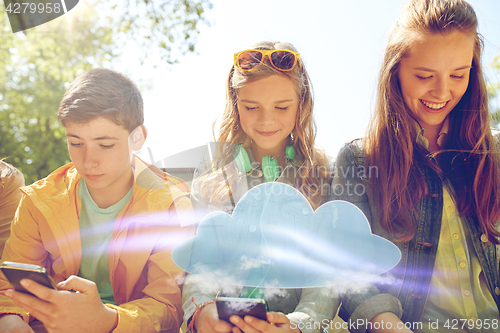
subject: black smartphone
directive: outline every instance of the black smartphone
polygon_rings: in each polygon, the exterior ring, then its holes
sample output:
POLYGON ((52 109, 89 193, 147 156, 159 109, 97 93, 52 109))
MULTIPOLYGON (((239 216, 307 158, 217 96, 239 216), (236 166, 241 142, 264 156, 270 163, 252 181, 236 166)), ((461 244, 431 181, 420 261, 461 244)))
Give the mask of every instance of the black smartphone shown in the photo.
POLYGON ((217 297, 215 301, 216 301, 216 305, 219 319, 224 320, 230 323, 229 318, 230 316, 235 315, 242 317, 249 315, 265 321, 267 321, 266 310, 266 305, 263 299, 244 298, 230 297, 217 297))
POLYGON ((13 286, 16 291, 32 294, 21 286, 20 281, 23 279, 29 279, 34 281, 49 288, 57 289, 53 281, 48 274, 45 268, 37 265, 28 264, 4 261, 0 266, 2 272, 13 286))

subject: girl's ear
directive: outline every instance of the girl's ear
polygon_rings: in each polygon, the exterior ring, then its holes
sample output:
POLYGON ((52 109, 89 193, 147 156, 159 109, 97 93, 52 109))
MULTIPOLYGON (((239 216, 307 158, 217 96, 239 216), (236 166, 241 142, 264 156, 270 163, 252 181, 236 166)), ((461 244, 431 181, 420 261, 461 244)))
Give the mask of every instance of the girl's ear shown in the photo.
POLYGON ((144 125, 140 125, 136 129, 135 128, 131 134, 132 138, 132 149, 136 151, 140 150, 145 142, 145 141, 147 137, 147 130, 145 126, 144 125))

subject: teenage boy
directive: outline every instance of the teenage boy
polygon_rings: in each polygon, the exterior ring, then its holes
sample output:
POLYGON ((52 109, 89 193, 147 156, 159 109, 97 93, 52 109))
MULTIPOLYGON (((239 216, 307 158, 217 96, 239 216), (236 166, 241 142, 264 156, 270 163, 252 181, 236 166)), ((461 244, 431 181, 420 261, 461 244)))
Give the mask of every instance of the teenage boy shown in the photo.
POLYGON ((183 280, 183 272, 171 261, 171 251, 175 245, 193 234, 193 228, 187 225, 192 214, 188 185, 146 164, 132 153, 143 146, 147 135, 143 122, 143 102, 139 91, 133 82, 125 76, 111 70, 93 69, 79 76, 68 88, 59 107, 58 116, 65 129, 69 152, 72 162, 56 170, 46 178, 22 189, 23 196, 12 225, 11 236, 5 247, 3 260, 34 264, 45 267, 57 284, 58 290, 52 290, 25 278, 20 283, 35 296, 10 290, 11 286, 2 276, 0 280, 0 328, 8 332, 32 332, 27 323, 37 318, 49 332, 178 332, 182 321, 180 284, 183 280))

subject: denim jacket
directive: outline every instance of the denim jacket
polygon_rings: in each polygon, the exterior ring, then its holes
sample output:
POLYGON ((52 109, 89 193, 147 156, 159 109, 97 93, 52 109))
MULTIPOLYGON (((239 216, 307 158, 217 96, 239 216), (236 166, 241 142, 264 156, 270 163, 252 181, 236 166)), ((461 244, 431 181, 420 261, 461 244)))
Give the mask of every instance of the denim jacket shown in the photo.
MULTIPOLYGON (((361 293, 348 288, 342 296, 342 318, 365 325, 353 325, 355 332, 366 332, 365 324, 378 314, 384 312, 394 312, 403 322, 414 323, 420 320, 425 304, 434 267, 441 227, 443 204, 443 195, 442 180, 435 171, 422 162, 416 162, 424 176, 430 195, 421 198, 418 204, 419 211, 416 236, 408 242, 398 242, 382 228, 376 214, 376 207, 365 192, 371 178, 378 176, 376 168, 365 167, 365 157, 360 138, 346 144, 339 153, 336 162, 336 173, 332 191, 334 199, 348 201, 354 204, 363 211, 371 225, 372 232, 394 242, 403 254, 397 266, 387 273, 375 284, 367 284, 361 293)), ((500 247, 493 245, 481 231, 476 217, 465 216, 463 218, 470 232, 474 247, 486 279, 489 291, 500 309, 499 253, 500 247)))
MULTIPOLYGON (((265 293, 270 311, 277 311, 285 313, 292 323, 298 327, 304 333, 320 333, 320 328, 328 324, 335 315, 340 303, 336 287, 330 286, 321 287, 294 289, 266 289, 265 293), (277 295, 280 297, 270 297, 277 295)), ((191 199, 198 220, 207 213, 214 211, 224 211, 231 214, 240 198, 250 189, 265 182, 260 164, 256 163, 251 150, 247 150, 253 169, 245 175, 241 173, 236 186, 232 187, 233 200, 220 205, 214 205, 205 201, 201 195, 200 182, 195 182, 192 187, 191 199)), ((221 287, 217 281, 209 280, 202 275, 187 274, 182 291, 183 308, 185 321, 188 323, 196 310, 196 305, 213 301, 221 287)), ((277 182, 283 183, 294 186, 298 171, 303 162, 296 158, 286 163, 277 182)), ((238 297, 242 289, 241 286, 222 291, 221 296, 238 297)), ((206 174, 205 170, 197 170, 197 174, 206 174)), ((327 194, 323 198, 322 203, 329 199, 327 194)), ((199 169, 204 167, 200 165, 199 169)), ((282 208, 286 210, 287 206, 282 208)))

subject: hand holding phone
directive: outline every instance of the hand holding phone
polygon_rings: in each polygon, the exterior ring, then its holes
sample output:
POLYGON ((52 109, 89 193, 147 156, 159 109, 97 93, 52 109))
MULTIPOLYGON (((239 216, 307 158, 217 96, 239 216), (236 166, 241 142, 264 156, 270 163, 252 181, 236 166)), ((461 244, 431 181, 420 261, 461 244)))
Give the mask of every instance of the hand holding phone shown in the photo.
POLYGON ((236 315, 242 318, 247 315, 266 321, 267 318, 266 313, 266 305, 263 299, 244 298, 230 297, 216 297, 216 305, 219 319, 226 321, 230 323, 229 319, 232 315, 236 315))
POLYGON ((36 265, 27 264, 4 261, 0 266, 2 272, 13 286, 15 291, 27 293, 33 295, 21 286, 20 281, 23 279, 29 279, 34 281, 49 288, 53 289, 57 289, 53 281, 48 274, 45 268, 40 266, 36 265))
POLYGON ((194 325, 194 327, 198 333, 231 333, 234 326, 230 323, 223 320, 219 319, 215 302, 206 305, 203 307, 196 317, 192 319, 195 322, 189 324, 194 325))

